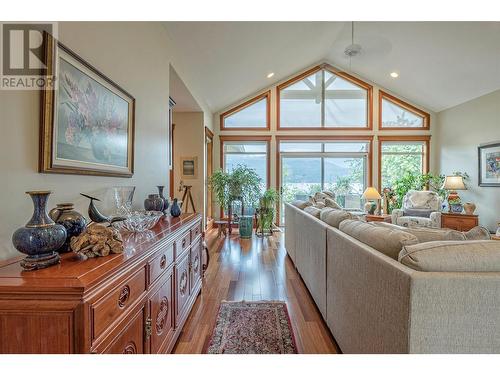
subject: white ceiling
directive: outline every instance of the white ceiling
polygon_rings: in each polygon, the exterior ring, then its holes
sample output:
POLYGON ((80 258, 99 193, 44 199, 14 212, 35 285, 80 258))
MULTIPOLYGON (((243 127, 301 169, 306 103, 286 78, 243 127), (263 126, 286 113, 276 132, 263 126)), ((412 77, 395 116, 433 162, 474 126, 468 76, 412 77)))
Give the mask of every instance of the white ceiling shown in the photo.
MULTIPOLYGON (((500 88, 500 22, 356 22, 354 39, 362 46, 362 54, 352 59, 351 71, 382 86, 419 105, 437 112, 496 90, 500 88), (388 74, 396 70, 401 76, 393 80, 388 74)), ((343 53, 345 46, 351 43, 351 22, 166 22, 165 26, 190 75, 198 93, 204 98, 212 111, 216 112, 238 101, 319 61, 326 60, 339 67, 349 70, 349 62, 343 53), (270 79, 265 77, 271 71, 276 75, 270 79)))
POLYGON ((197 112, 202 110, 184 83, 175 70, 171 65, 170 67, 169 90, 170 96, 176 103, 173 109, 174 112, 197 112))

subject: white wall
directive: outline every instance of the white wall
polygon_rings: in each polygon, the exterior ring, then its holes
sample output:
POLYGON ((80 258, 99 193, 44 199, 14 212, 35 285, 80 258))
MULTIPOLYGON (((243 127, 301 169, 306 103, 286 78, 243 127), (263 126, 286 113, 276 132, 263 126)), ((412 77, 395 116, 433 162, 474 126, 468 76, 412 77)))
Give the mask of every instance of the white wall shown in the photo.
MULTIPOLYGON (((175 124, 174 137, 174 196, 180 200, 182 198, 184 191, 179 192, 178 189, 181 179, 185 185, 192 185, 191 189, 196 211, 200 213, 204 213, 204 186, 205 188, 204 177, 205 164, 204 157, 204 143, 205 139, 204 130, 204 117, 202 112, 174 112, 173 117, 173 123, 175 124), (197 157, 197 166, 198 170, 196 179, 182 179, 181 173, 182 169, 181 160, 184 157, 197 157)), ((185 205, 189 202, 183 201, 183 213, 185 205)), ((188 212, 192 212, 192 207, 188 204, 189 210, 188 212)))
POLYGON ((468 184, 468 190, 458 192, 464 202, 474 202, 477 206, 476 212, 479 216, 480 224, 486 227, 491 231, 496 231, 497 224, 500 220, 500 187, 478 187, 478 152, 477 147, 481 144, 495 142, 500 142, 500 90, 443 111, 438 114, 438 125, 436 129, 437 140, 435 157, 438 168, 444 174, 450 174, 456 171, 466 172, 471 176, 471 180, 468 184))
MULTIPOLYGON (((51 208, 58 202, 74 202, 81 213, 86 213, 87 200, 79 196, 80 191, 99 195, 109 187, 117 185, 133 185, 137 187, 134 202, 135 207, 142 207, 145 196, 156 190, 155 186, 160 184, 168 186, 168 134, 167 129, 169 86, 169 64, 176 60, 176 54, 169 42, 167 32, 159 23, 128 22, 65 22, 59 24, 59 39, 66 45, 133 95, 136 99, 135 134, 135 172, 133 178, 114 178, 106 177, 38 174, 37 169, 38 157, 39 91, 0 91, 0 177, 0 260, 17 254, 11 243, 11 237, 14 230, 28 222, 32 212, 32 203, 24 191, 38 189, 48 189, 54 191, 48 203, 51 208)), ((208 119, 207 125, 211 126, 211 112, 204 111, 203 116, 208 119)))

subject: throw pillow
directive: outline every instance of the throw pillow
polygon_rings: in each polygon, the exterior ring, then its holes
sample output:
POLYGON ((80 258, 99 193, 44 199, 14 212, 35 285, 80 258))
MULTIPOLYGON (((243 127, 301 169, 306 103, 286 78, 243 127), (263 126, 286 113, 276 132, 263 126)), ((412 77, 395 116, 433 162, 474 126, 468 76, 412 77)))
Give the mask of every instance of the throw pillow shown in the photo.
POLYGON ((481 226, 476 226, 467 232, 463 232, 467 240, 490 240, 491 236, 489 230, 481 226))
POLYGON ((329 207, 337 209, 342 209, 342 208, 334 199, 330 198, 325 198, 324 202, 326 207, 329 207))
POLYGON ((396 260, 403 246, 417 244, 418 240, 415 236, 402 230, 377 226, 372 223, 368 223, 360 221, 350 220, 344 220, 339 224, 339 229, 343 232, 362 242, 384 254, 396 260))
POLYGON ((419 271, 436 272, 500 272, 500 241, 439 241, 423 243, 409 246, 404 246, 399 255, 399 261, 403 264, 411 268, 419 271))

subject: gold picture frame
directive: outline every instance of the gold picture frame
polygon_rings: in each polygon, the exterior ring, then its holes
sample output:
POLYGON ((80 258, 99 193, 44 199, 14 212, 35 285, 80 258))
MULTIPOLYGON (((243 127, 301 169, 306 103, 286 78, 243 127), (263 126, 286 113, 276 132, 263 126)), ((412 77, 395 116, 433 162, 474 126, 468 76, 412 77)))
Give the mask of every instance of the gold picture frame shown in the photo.
POLYGON ((51 173, 89 175, 119 177, 132 177, 134 170, 134 148, 135 100, 131 95, 75 53, 47 33, 44 33, 44 62, 54 85, 41 91, 39 166, 39 173, 51 173))

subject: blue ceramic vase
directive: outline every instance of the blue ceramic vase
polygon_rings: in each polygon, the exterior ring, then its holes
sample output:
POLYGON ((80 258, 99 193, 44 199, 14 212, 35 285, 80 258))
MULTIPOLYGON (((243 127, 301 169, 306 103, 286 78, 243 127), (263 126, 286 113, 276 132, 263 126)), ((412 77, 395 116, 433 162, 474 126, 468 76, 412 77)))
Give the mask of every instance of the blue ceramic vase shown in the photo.
POLYGON ((164 186, 157 186, 159 194, 159 196, 163 201, 163 208, 162 210, 165 215, 169 206, 169 202, 168 201, 164 196, 164 186))
POLYGON ((178 202, 177 198, 174 198, 171 208, 170 212, 172 217, 177 217, 181 215, 181 210, 178 204, 178 202))
POLYGON ((63 225, 57 224, 48 216, 46 208, 48 197, 51 193, 50 191, 31 191, 27 192, 31 197, 33 202, 34 208, 33 216, 26 226, 15 231, 12 238, 12 241, 15 248, 22 253, 29 256, 21 261, 21 266, 26 270, 34 270, 47 267, 59 263, 60 259, 59 255, 56 251, 64 245, 67 235, 66 229, 63 225))
POLYGON ((74 210, 74 205, 71 203, 63 203, 55 205, 57 206, 49 211, 49 216, 55 223, 63 225, 65 227, 67 234, 67 238, 64 245, 57 252, 67 252, 71 251, 70 246, 70 242, 71 238, 79 235, 83 232, 85 228, 87 223, 85 218, 81 214, 74 210))

